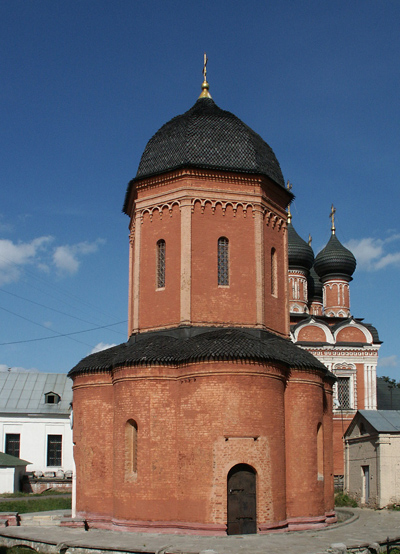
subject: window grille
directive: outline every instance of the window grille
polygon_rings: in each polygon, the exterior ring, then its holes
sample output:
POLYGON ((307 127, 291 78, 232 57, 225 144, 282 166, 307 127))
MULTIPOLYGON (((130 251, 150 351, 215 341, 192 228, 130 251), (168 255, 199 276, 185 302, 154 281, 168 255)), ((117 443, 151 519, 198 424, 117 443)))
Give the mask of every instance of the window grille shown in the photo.
POLYGON ((229 240, 225 237, 220 237, 218 240, 218 285, 229 286, 229 240))
POLYGON ((5 453, 16 457, 19 458, 20 454, 20 434, 6 434, 5 439, 5 453))
MULTIPOLYGON (((277 271, 277 256, 275 248, 271 248, 271 294, 276 297, 277 295, 278 282, 277 271)), ((296 282, 293 282, 294 290, 293 298, 298 298, 298 286, 296 282)))
POLYGON ((340 409, 345 410, 351 409, 350 383, 350 377, 338 377, 337 384, 338 401, 340 405, 340 409))
POLYGON ((157 288, 165 288, 165 275, 166 245, 165 241, 162 239, 157 242, 157 273, 156 277, 157 281, 157 288))
POLYGON ((62 435, 48 435, 47 446, 47 466, 62 466, 62 435))

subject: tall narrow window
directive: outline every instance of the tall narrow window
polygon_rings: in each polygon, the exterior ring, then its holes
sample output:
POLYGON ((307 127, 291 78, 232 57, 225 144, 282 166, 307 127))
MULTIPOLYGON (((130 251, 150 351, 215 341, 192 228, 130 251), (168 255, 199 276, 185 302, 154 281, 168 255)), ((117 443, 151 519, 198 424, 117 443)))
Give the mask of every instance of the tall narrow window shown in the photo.
POLYGON ((165 288, 165 273, 166 247, 166 242, 162 239, 157 242, 157 263, 156 276, 157 288, 165 288))
POLYGON ((322 423, 319 423, 317 427, 317 464, 318 480, 323 480, 324 476, 324 470, 323 451, 324 453, 323 444, 323 430, 322 423))
POLYGON ((5 436, 5 453, 16 457, 19 458, 20 454, 20 434, 11 434, 7 433, 5 436))
POLYGON ((218 240, 218 285, 229 286, 229 240, 225 237, 220 237, 218 240))
POLYGON ((127 477, 131 476, 132 474, 137 473, 137 439, 138 427, 136 421, 131 419, 126 422, 125 429, 125 472, 127 477))
POLYGON ((62 435, 48 435, 47 448, 47 466, 62 466, 62 435))
POLYGON ((338 377, 337 382, 337 397, 341 410, 347 410, 352 408, 351 396, 350 387, 350 377, 338 377))
POLYGON ((271 293, 273 296, 277 296, 278 291, 277 264, 277 256, 275 248, 272 248, 271 251, 271 293))

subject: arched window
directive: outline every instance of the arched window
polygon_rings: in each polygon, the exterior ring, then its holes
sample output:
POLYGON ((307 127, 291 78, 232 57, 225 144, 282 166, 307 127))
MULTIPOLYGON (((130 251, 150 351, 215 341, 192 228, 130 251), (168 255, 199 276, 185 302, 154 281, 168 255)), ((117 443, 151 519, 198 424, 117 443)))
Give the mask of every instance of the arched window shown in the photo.
POLYGON ((161 239, 157 242, 156 263, 156 278, 157 288, 165 288, 165 275, 166 245, 165 240, 161 239))
POLYGON ((278 294, 278 286, 277 265, 277 254, 275 248, 272 248, 271 251, 271 294, 276 297, 278 294))
POLYGON ((220 237, 218 240, 218 285, 229 286, 229 240, 225 237, 220 237))
POLYGON ((322 423, 319 423, 317 427, 317 462, 318 480, 323 480, 324 476, 324 468, 323 453, 324 449, 323 448, 323 428, 322 423))
POLYGON ((137 473, 137 443, 138 427, 136 421, 131 419, 126 422, 125 427, 125 472, 127 476, 131 476, 137 473))

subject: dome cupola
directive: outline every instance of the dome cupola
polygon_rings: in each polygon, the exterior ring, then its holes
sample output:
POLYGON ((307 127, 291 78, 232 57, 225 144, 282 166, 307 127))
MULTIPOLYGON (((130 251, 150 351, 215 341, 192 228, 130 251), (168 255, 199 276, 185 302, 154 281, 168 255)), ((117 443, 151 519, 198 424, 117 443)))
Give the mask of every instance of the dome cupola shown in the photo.
POLYGON ((233 114, 218 107, 209 94, 207 82, 204 82, 202 93, 192 108, 183 114, 175 117, 161 127, 148 142, 141 158, 136 176, 129 184, 124 206, 126 212, 128 199, 133 185, 136 181, 183 168, 193 168, 241 173, 264 175, 280 186, 284 188, 284 181, 280 165, 271 147, 254 131, 233 114))
POLYGON ((314 268, 315 267, 311 267, 308 278, 308 297, 310 302, 315 300, 322 301, 323 295, 323 287, 321 282, 314 268))
POLYGON ((331 230, 331 236, 326 246, 319 253, 315 258, 314 269, 321 280, 323 285, 324 305, 324 314, 330 317, 350 317, 350 299, 349 284, 356 267, 356 260, 353 254, 348 249, 343 246, 337 238, 335 232, 334 215, 336 210, 332 204, 330 217, 332 221, 331 230))
MULTIPOLYGON (((288 209, 288 262, 289 276, 289 307, 291 313, 307 313, 308 309, 308 295, 307 278, 309 271, 313 264, 314 258, 314 254, 311 246, 302 239, 295 230, 291 222, 290 206, 288 209)), ((287 188, 290 190, 291 184, 288 182, 287 188)))
POLYGON ((295 269, 307 271, 312 267, 314 260, 314 254, 311 246, 298 235, 291 222, 291 218, 289 215, 288 220, 288 247, 289 265, 289 269, 295 269))
POLYGON ((284 186, 284 181, 279 163, 270 146, 254 131, 233 114, 218 107, 211 97, 200 97, 191 109, 182 115, 177 116, 162 126, 149 141, 142 156, 137 173, 136 180, 184 167, 194 167, 204 169, 223 170, 243 173, 264 174, 279 185, 284 186))
POLYGON ((316 256, 314 266, 316 272, 321 279, 325 279, 331 277, 344 277, 351 281, 351 279, 356 267, 356 259, 352 253, 340 243, 335 234, 332 234, 325 248, 316 256))

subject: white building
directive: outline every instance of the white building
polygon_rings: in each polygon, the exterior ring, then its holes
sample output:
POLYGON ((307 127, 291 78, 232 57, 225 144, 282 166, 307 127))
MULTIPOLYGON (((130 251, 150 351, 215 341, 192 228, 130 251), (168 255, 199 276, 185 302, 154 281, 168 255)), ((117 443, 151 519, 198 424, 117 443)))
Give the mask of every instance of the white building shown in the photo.
POLYGON ((383 508, 391 504, 400 504, 400 411, 392 410, 359 410, 345 433, 345 491, 357 500, 360 504, 372 507, 383 508))
POLYGON ((36 476, 60 477, 73 471, 73 461, 72 432, 70 422, 70 416, 72 408, 72 381, 64 374, 58 374, 34 372, 5 371, 0 373, 0 451, 5 453, 30 462, 27 468, 27 472, 34 472, 36 476))

